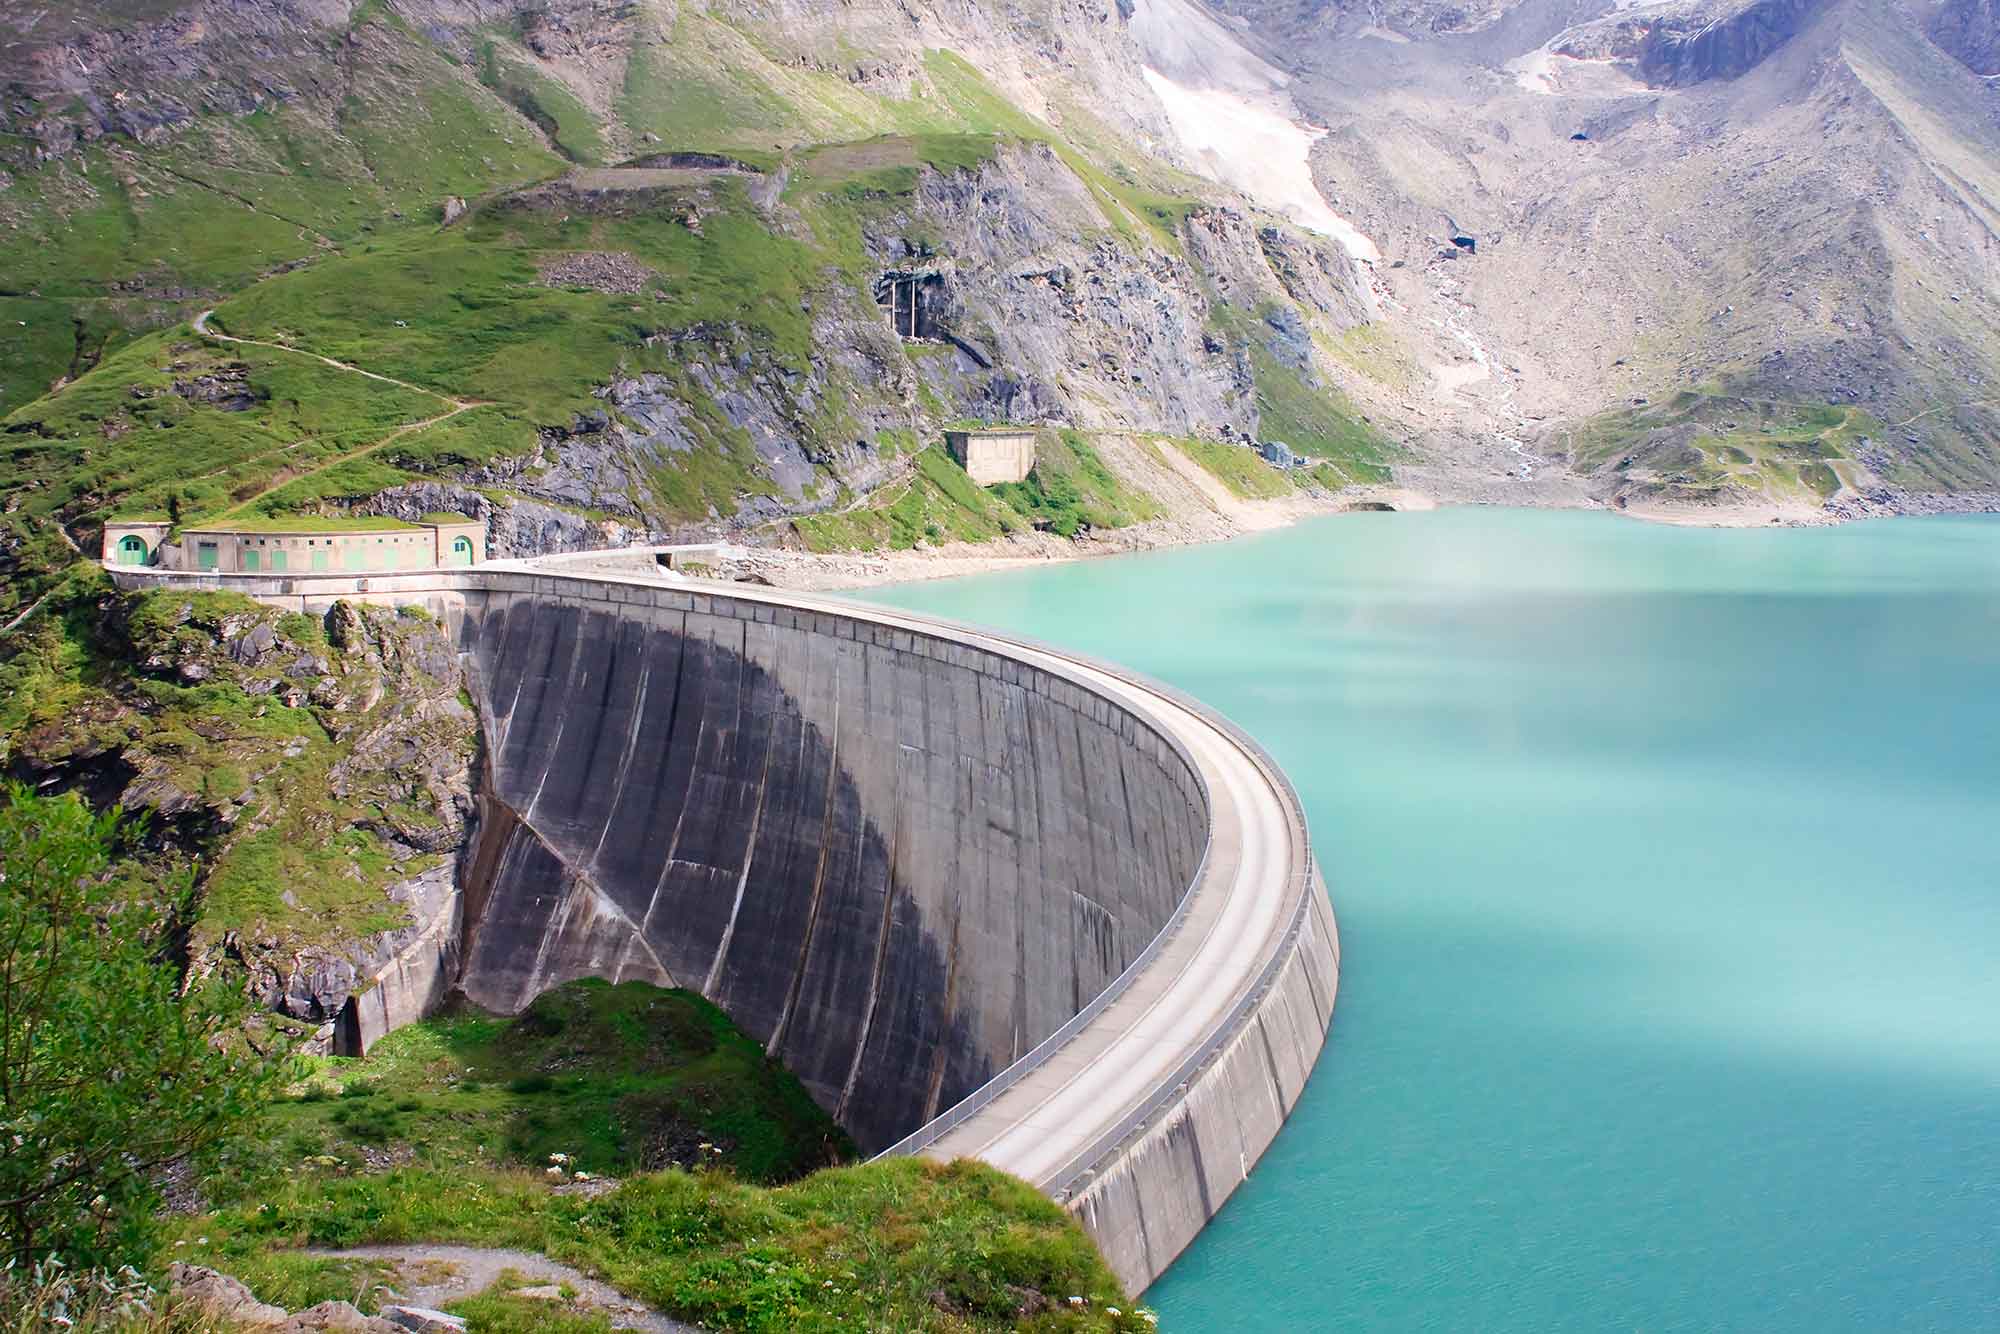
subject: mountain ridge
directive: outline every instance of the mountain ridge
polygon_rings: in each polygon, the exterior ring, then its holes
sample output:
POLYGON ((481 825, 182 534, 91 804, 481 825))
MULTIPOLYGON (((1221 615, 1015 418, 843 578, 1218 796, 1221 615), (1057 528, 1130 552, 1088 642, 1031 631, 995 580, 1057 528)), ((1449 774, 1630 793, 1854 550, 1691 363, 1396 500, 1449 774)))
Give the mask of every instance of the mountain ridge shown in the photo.
MULTIPOLYGON (((1997 373, 1995 95, 1978 76, 1990 5, 1960 0, 1920 11, 1895 0, 1687 0, 1607 11, 1571 0, 1359 8, 1323 3, 1034 0, 991 11, 939 2, 682 6, 661 0, 93 0, 0 19, 0 261, 0 406, 15 447, 0 474, 16 511, 6 559, 38 568, 57 557, 32 520, 53 515, 87 546, 92 524, 122 506, 166 503, 104 457, 137 424, 130 405, 79 412, 74 391, 120 351, 155 375, 209 352, 163 331, 212 306, 228 332, 260 331, 491 406, 398 452, 311 465, 322 487, 217 449, 219 495, 181 495, 188 508, 257 499, 323 511, 392 505, 397 487, 500 495, 539 517, 513 526, 523 542, 710 531, 850 506, 887 484, 914 484, 910 450, 953 419, 982 417, 1218 439, 1276 436, 1331 464, 1327 485, 1401 478, 1440 497, 1803 519, 1987 502, 2000 470, 1985 387, 1997 373), (937 273, 950 337, 899 346, 872 311, 884 273, 937 273), (499 361, 423 368, 422 307, 499 361), (340 314, 371 282, 407 301, 365 331, 340 314), (584 307, 538 355, 530 322, 584 307), (448 289, 454 273, 484 293, 474 314, 448 289)), ((200 421, 217 443, 249 423, 200 421)))

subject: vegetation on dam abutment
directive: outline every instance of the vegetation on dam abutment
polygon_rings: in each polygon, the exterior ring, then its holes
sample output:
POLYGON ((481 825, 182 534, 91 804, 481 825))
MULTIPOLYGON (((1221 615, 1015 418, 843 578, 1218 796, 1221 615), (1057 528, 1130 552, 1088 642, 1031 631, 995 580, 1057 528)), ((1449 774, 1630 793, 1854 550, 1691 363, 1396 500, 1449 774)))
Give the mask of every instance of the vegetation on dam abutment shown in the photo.
POLYGON ((373 1307, 372 1284, 396 1281, 388 1263, 324 1257, 310 1252, 387 1243, 456 1243, 536 1251, 602 1278, 653 1307, 717 1330, 1075 1328, 1142 1328, 1080 1228, 1037 1191, 973 1162, 942 1166, 911 1159, 850 1166, 851 1144, 797 1083, 698 995, 585 980, 549 992, 512 1020, 460 1011, 397 1032, 363 1060, 319 1060, 291 1094, 272 1105, 261 1133, 215 1158, 200 1184, 207 1210, 177 1222, 167 1252, 241 1277, 264 1300, 294 1308, 337 1297, 373 1307))
MULTIPOLYGON (((0 1279, 0 1317, 9 1329, 224 1330, 272 1327, 289 1308, 329 1322, 288 1328, 348 1328, 449 1266, 429 1259, 420 1244, 448 1243, 536 1255, 612 1285, 623 1297, 716 1330, 1145 1329, 1077 1223, 1029 1186, 971 1161, 944 1165, 909 1159, 848 1166, 852 1145, 798 1084, 706 1001, 688 992, 586 980, 556 988, 511 1019, 459 1010, 399 1031, 367 1059, 298 1058, 234 1039, 208 1056, 164 1050, 163 1085, 122 1086, 114 1074, 94 1102, 82 1104, 49 1062, 89 1036, 90 1015, 8 1008, 9 1038, 29 1037, 28 1057, 10 1040, 6 1127, 17 1139, 9 1184, 27 1187, 46 1176, 81 1201, 82 1229, 67 1224, 55 1196, 35 1239, 79 1243, 91 1268, 74 1274, 37 1250, 0 1279), (136 1172, 109 1164, 78 1175, 59 1165, 137 1149, 147 1134, 126 1122, 166 1121, 170 1110, 186 1122, 172 1152, 136 1172), (42 1119, 64 1109, 83 1118, 56 1129, 42 1119), (399 1253, 344 1254, 367 1245, 414 1247, 399 1253), (62 1135, 61 1158, 27 1158, 62 1135), (351 1304, 343 1325, 321 1303, 351 1304), (180 1089, 215 1087, 190 1103, 180 1089)), ((90 821, 74 798, 38 798, 16 788, 0 818, 0 856, 17 894, 56 890, 51 865, 100 880, 115 837, 111 820, 90 821)), ((612 1329, 603 1293, 525 1281, 509 1266, 447 1303, 473 1331, 612 1329)), ((55 964, 53 948, 15 958, 27 975, 110 982, 135 1039, 176 1031, 175 967, 134 935, 122 964, 55 964)), ((237 1017, 209 1006, 199 1045, 237 1017)), ((66 926, 74 959, 94 928, 79 917, 66 926)), ((13 1228, 29 1214, 7 1212, 7 1248, 36 1245, 13 1228)), ((92 892, 110 903, 133 892, 114 878, 92 892)), ((200 996, 228 993, 218 978, 200 996)))

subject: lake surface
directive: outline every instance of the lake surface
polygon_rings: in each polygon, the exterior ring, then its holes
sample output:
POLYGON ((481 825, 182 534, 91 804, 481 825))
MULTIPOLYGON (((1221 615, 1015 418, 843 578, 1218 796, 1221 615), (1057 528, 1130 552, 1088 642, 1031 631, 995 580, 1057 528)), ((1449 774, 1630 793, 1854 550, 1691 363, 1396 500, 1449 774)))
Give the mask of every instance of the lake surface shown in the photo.
POLYGON ((1236 543, 871 592, 872 599, 1010 629, 1119 661, 1187 689, 1237 720, 1274 752, 1302 793, 1342 930, 1343 976, 1331 1042, 1292 1120, 1250 1180, 1148 1297, 1169 1330, 1634 1330, 1855 1331, 2000 1329, 2000 520, 1907 519, 1810 530, 1672 530, 1597 514, 1465 509, 1426 514, 1340 516, 1236 543))

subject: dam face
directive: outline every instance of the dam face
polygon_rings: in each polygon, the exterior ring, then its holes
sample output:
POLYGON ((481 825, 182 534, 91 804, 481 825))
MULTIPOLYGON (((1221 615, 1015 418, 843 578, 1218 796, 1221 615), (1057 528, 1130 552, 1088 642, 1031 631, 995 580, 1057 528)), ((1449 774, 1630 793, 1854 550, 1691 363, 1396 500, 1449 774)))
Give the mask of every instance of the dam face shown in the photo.
POLYGON ((572 977, 638 978, 702 991, 787 1065, 867 1151, 880 1150, 964 1098, 1084 1008, 1161 932, 1193 878, 1206 840, 1208 802, 1189 760, 1149 726, 1066 680, 964 645, 828 615, 713 597, 683 608, 498 591, 468 602, 463 625, 490 755, 481 841, 468 882, 460 986, 475 1003, 508 1013, 572 977))
POLYGON ((423 607, 453 626, 480 706, 485 748, 477 838, 451 883, 410 904, 415 921, 378 942, 380 958, 336 1025, 336 1040, 356 1052, 460 990, 492 1010, 516 1012, 545 989, 575 977, 635 978, 702 991, 787 1065, 866 1149, 981 1159, 1028 1181, 1074 1213, 1129 1291, 1144 1290, 1215 1215, 1283 1127, 1323 1048, 1339 985, 1338 935, 1295 794, 1256 743, 1197 703, 1107 665, 990 632, 825 598, 667 578, 643 551, 382 575, 221 575, 112 567, 121 587, 229 588, 292 611, 319 612, 341 599, 423 607))

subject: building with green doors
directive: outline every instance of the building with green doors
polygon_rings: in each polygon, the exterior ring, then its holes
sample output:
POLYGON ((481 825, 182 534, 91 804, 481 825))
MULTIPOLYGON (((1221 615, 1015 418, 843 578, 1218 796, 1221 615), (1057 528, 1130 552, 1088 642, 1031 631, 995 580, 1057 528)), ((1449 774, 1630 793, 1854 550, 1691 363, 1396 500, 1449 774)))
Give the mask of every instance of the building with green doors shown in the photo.
POLYGON ((311 516, 226 521, 190 525, 176 533, 166 521, 115 521, 106 524, 102 551, 105 564, 236 574, 366 573, 422 570, 479 564, 487 558, 485 524, 462 515, 438 514, 413 522, 387 518, 322 518, 311 516))

